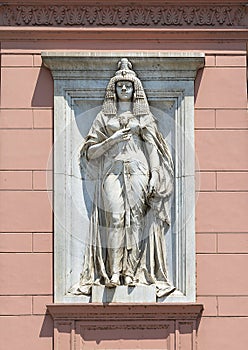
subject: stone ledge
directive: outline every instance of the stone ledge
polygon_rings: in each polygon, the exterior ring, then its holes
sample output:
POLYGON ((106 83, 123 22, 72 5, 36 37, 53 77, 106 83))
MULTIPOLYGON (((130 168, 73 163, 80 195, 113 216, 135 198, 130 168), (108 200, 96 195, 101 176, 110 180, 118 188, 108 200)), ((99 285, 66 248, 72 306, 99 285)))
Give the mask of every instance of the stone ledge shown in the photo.
POLYGON ((201 317, 203 310, 203 305, 194 303, 163 304, 147 303, 139 303, 103 304, 99 303, 83 304, 62 304, 48 304, 47 309, 55 321, 61 319, 66 320, 80 320, 89 322, 94 321, 121 321, 126 322, 130 320, 145 320, 151 322, 161 320, 196 320, 201 317))
POLYGON ((99 32, 99 28, 63 27, 54 27, 50 26, 46 27, 28 27, 0 26, 0 31, 2 40, 7 40, 11 39, 16 40, 26 37, 30 40, 58 40, 57 44, 54 47, 59 50, 60 40, 67 40, 75 41, 80 40, 114 40, 116 39, 125 41, 128 36, 130 41, 142 40, 147 37, 149 37, 148 41, 157 40, 173 40, 174 43, 180 43, 179 46, 187 37, 187 40, 211 40, 212 43, 219 43, 220 40, 247 40, 247 29, 227 27, 229 28, 202 28, 196 27, 192 29, 176 28, 134 28, 130 27, 124 28, 113 28, 103 27, 99 32))
POLYGON ((67 52, 45 51, 41 53, 44 66, 51 70, 54 80, 76 80, 80 81, 85 80, 109 80, 115 72, 116 63, 123 57, 129 57, 138 76, 142 81, 165 80, 194 80, 199 69, 204 67, 205 55, 203 52, 180 52, 150 51, 110 51, 75 51, 67 52))

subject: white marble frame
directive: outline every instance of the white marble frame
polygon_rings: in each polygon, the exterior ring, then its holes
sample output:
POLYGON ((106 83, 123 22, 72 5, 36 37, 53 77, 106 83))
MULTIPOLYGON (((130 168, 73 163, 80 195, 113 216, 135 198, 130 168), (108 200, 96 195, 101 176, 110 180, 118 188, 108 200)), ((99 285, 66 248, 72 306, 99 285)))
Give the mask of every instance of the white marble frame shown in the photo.
POLYGON ((175 105, 175 151, 177 155, 176 159, 183 159, 175 164, 175 203, 176 221, 174 247, 174 282, 178 290, 170 296, 157 300, 161 302, 195 302, 195 190, 194 137, 194 81, 197 71, 204 63, 204 54, 200 53, 126 52, 72 52, 68 53, 44 52, 42 56, 44 64, 51 70, 54 80, 54 302, 71 302, 76 303, 89 302, 91 298, 84 296, 73 296, 67 293, 68 288, 71 284, 70 273, 72 267, 70 261, 70 219, 71 199, 67 194, 67 188, 66 171, 71 151, 70 147, 71 143, 70 127, 66 128, 74 117, 73 112, 73 104, 76 99, 86 98, 94 93, 97 100, 103 99, 106 84, 115 71, 117 62, 119 58, 128 56, 135 65, 135 69, 145 88, 149 101, 168 99, 175 105), (88 88, 89 81, 95 86, 88 88), (55 219, 59 216, 59 220, 55 219))

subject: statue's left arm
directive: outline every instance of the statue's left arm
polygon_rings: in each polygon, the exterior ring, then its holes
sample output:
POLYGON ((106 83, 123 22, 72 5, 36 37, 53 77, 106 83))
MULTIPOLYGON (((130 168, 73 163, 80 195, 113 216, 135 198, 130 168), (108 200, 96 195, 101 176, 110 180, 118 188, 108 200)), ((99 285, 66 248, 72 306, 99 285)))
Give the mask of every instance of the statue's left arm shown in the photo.
POLYGON ((156 187, 158 183, 159 179, 159 167, 160 163, 159 160, 159 156, 156 148, 154 144, 152 143, 146 142, 146 148, 149 160, 150 165, 150 169, 151 177, 149 183, 148 192, 148 196, 151 195, 152 195, 152 193, 156 191, 156 187))
POLYGON ((167 204, 170 197, 173 191, 173 181, 174 175, 172 158, 167 144, 162 134, 158 130, 156 123, 152 115, 146 115, 141 120, 142 136, 146 146, 148 160, 150 167, 150 179, 148 191, 149 206, 151 207, 155 215, 161 222, 165 222, 170 226, 170 221, 169 210, 167 204))
POLYGON ((158 130, 157 125, 153 116, 149 114, 141 118, 141 122, 142 136, 145 143, 146 151, 147 149, 148 160, 150 167, 150 179, 148 191, 149 191, 148 196, 151 195, 165 199, 170 197, 173 189, 173 164, 171 155, 167 144, 163 136, 158 130))

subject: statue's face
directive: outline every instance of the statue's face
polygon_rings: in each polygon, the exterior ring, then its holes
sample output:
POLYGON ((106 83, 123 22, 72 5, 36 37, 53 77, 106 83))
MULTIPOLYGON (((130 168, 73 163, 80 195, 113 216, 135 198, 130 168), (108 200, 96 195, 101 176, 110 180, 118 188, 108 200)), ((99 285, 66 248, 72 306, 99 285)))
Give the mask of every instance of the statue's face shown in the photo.
POLYGON ((117 97, 120 102, 128 102, 132 100, 133 93, 134 87, 133 89, 133 84, 131 81, 125 80, 121 80, 116 83, 116 91, 117 97))

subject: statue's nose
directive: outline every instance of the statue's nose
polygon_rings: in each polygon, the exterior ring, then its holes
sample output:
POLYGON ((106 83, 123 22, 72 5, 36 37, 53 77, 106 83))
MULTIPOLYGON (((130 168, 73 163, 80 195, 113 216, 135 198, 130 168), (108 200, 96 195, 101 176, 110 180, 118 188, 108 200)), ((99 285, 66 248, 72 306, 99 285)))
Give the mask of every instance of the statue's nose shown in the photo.
POLYGON ((124 83, 122 86, 122 90, 125 91, 126 91, 126 87, 124 83))

